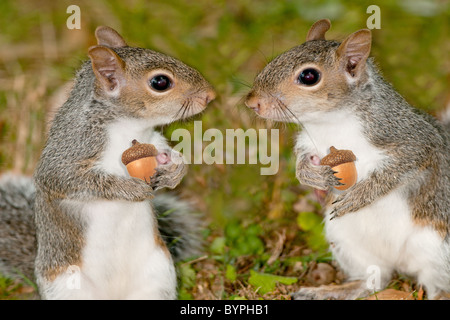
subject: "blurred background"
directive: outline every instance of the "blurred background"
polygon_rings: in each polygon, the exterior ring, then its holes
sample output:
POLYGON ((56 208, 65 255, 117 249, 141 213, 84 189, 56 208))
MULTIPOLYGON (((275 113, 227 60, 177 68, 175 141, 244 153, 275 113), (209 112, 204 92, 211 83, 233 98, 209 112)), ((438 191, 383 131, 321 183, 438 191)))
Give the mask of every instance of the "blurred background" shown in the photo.
MULTIPOLYGON (((300 186, 295 178, 295 160, 291 151, 297 126, 263 122, 256 118, 243 104, 243 98, 250 89, 254 77, 275 56, 303 42, 312 23, 321 18, 330 18, 333 27, 327 32, 327 39, 343 40, 350 33, 366 27, 367 7, 375 3, 381 10, 381 29, 373 31, 372 54, 387 80, 413 105, 435 115, 449 102, 450 62, 450 38, 449 34, 450 6, 447 0, 407 0, 361 1, 322 0, 262 1, 238 0, 105 1, 1 0, 0 9, 0 173, 11 171, 31 175, 45 141, 46 125, 53 109, 62 104, 68 83, 83 60, 87 59, 87 49, 96 43, 93 30, 100 25, 111 26, 121 34, 129 45, 148 48, 171 55, 199 70, 216 89, 218 97, 197 120, 202 120, 204 131, 210 128, 224 129, 280 128, 280 171, 274 176, 260 176, 260 165, 193 165, 177 191, 183 198, 188 199, 205 218, 204 238, 206 243, 205 254, 180 264, 180 297, 187 299, 221 299, 288 298, 288 292, 303 284, 320 284, 322 277, 332 277, 332 281, 339 282, 339 272, 335 270, 321 233, 321 209, 310 189, 300 186), (65 22, 71 14, 66 12, 68 6, 74 4, 81 8, 81 29, 68 30, 65 22), (317 277, 313 271, 328 269, 317 277)), ((173 124, 162 129, 167 138, 175 128, 193 129, 193 121, 173 124)), ((7 282, 1 289, 6 297, 13 295, 10 289, 20 287, 17 283, 7 282)), ((410 289, 414 290, 414 284, 407 283, 410 289)))

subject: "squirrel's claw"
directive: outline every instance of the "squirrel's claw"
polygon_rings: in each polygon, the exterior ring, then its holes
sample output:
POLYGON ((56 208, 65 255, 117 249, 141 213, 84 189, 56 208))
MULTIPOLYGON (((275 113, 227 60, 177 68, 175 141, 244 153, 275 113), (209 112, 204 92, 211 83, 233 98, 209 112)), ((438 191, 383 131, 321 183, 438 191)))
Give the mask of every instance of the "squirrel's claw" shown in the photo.
POLYGON ((333 209, 330 213, 330 221, 336 218, 343 216, 345 213, 340 212, 336 207, 335 209, 333 209))
POLYGON ((323 190, 327 190, 332 187, 343 185, 340 181, 341 179, 335 176, 336 171, 332 170, 330 166, 322 165, 311 165, 308 160, 303 160, 298 163, 296 170, 296 176, 300 183, 305 184, 311 186, 316 189, 323 190))
POLYGON ((330 214, 330 220, 329 218, 330 221, 334 219, 336 217, 335 212, 335 210, 333 210, 330 214))
POLYGON ((176 187, 181 181, 184 176, 187 172, 187 165, 183 163, 178 164, 171 162, 170 163, 158 166, 155 174, 151 179, 151 183, 152 187, 156 190, 166 187, 172 189, 176 187))
POLYGON ((353 197, 348 196, 348 193, 345 194, 340 196, 334 201, 330 204, 335 205, 335 206, 331 212, 330 213, 330 220, 331 220, 337 217, 340 217, 348 213, 354 212, 360 209, 359 205, 353 200, 348 200, 352 198, 353 197))
POLYGON ((334 204, 333 205, 341 201, 343 200, 339 198, 337 199, 330 204, 334 204))

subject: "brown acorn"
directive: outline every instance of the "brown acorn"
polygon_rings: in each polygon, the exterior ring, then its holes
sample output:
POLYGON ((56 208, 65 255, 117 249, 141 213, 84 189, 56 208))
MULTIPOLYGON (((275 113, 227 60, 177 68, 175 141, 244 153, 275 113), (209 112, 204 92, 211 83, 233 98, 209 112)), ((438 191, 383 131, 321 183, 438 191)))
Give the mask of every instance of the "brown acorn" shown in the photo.
POLYGON ((320 164, 331 166, 332 170, 336 171, 335 176, 341 179, 340 182, 344 184, 340 186, 335 186, 336 189, 341 190, 345 190, 349 188, 355 184, 357 179, 357 173, 354 161, 356 161, 356 158, 352 151, 348 150, 338 150, 333 145, 330 149, 330 153, 321 160, 320 164))
POLYGON ((124 151, 122 155, 122 161, 124 165, 126 165, 128 173, 132 176, 143 180, 148 183, 150 183, 150 177, 154 175, 156 171, 157 163, 156 157, 158 152, 154 145, 150 144, 141 144, 136 140, 132 140, 132 147, 124 151))

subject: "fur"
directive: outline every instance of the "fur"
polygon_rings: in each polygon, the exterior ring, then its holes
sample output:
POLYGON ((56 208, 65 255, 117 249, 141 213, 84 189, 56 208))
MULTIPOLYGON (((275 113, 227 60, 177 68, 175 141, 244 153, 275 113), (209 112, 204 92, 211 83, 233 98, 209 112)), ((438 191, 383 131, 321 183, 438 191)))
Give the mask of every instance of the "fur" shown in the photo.
POLYGON ((365 282, 368 277, 367 268, 375 264, 380 270, 380 281, 384 286, 395 271, 415 277, 426 289, 430 298, 435 298, 450 291, 450 132, 434 118, 410 106, 382 77, 371 59, 367 59, 370 51, 371 36, 369 30, 360 30, 347 37, 342 43, 326 40, 324 34, 330 27, 329 20, 321 20, 311 27, 308 41, 278 56, 257 75, 252 91, 248 94, 246 104, 264 118, 297 123, 303 127, 295 148, 297 159, 297 177, 301 183, 330 192, 325 209, 325 232, 334 256, 350 279, 359 281, 351 285, 317 288, 303 288, 293 296, 297 299, 355 298, 370 293, 365 282), (331 147, 352 150, 356 157, 357 183, 344 192, 332 188, 340 184, 330 167, 317 165, 317 159, 326 155, 331 147), (319 81, 311 85, 306 85, 298 81, 299 73, 307 68, 314 68, 320 75, 319 81))
MULTIPOLYGON (((34 271, 36 252, 36 230, 33 209, 35 194, 35 189, 31 177, 7 173, 0 177, 0 229, 0 274, 7 277, 20 279, 24 276, 33 281, 35 280, 34 271)), ((153 211, 157 218, 156 224, 151 221, 147 222, 146 227, 150 228, 151 232, 145 233, 145 238, 154 231, 153 228, 157 225, 162 238, 165 242, 175 262, 184 260, 200 254, 202 247, 200 236, 202 224, 200 215, 194 213, 193 208, 189 203, 180 199, 174 194, 162 191, 157 193, 151 203, 153 211)), ((78 270, 69 268, 65 274, 66 279, 59 282, 63 283, 73 279, 71 271, 78 270)), ((83 298, 89 297, 86 290, 82 291, 72 291, 73 294, 78 293, 83 298)), ((106 223, 105 214, 100 212, 99 221, 106 223)), ((135 213, 129 220, 136 220, 139 216, 135 213)), ((120 232, 121 228, 115 228, 114 232, 120 232)), ((143 212, 150 212, 147 206, 143 212)), ((116 214, 115 221, 119 222, 119 218, 116 214)), ((119 293, 114 296, 120 298, 119 293)), ((49 295, 56 294, 50 291, 49 295)), ((106 294, 101 297, 106 298, 106 294)))
POLYGON ((95 298, 114 297, 127 298, 175 299, 176 286, 174 268, 171 257, 159 232, 151 204, 155 189, 166 187, 173 188, 179 183, 186 172, 186 164, 169 162, 156 168, 156 182, 149 185, 143 181, 128 176, 124 166, 120 161, 122 152, 130 146, 133 139, 143 142, 154 143, 159 152, 167 153, 170 148, 154 128, 201 112, 214 97, 213 89, 198 71, 171 57, 148 49, 128 47, 123 39, 112 28, 100 27, 95 31, 99 45, 89 48, 90 60, 82 65, 70 95, 55 116, 43 151, 34 175, 36 190, 35 212, 37 243, 35 271, 39 288, 45 298, 81 297, 63 285, 67 276, 66 271, 79 268, 86 296, 95 298), (170 84, 165 90, 158 90, 151 85, 151 81, 157 74, 166 76, 170 84), (122 229, 121 220, 129 225, 129 229, 122 229))

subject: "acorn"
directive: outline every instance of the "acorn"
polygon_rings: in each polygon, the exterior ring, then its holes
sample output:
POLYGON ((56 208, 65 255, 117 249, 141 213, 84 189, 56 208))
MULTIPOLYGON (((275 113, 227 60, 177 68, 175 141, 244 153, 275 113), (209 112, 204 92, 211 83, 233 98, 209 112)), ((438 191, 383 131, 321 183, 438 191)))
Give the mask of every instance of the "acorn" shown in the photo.
POLYGON ((343 185, 333 187, 339 190, 345 190, 351 187, 356 183, 357 177, 356 167, 355 166, 354 161, 356 161, 356 157, 351 150, 338 150, 333 145, 330 149, 330 153, 321 160, 320 163, 322 165, 326 165, 331 166, 332 170, 336 171, 335 176, 341 179, 340 181, 343 185))
POLYGON ((122 155, 122 162, 127 168, 128 173, 132 176, 143 180, 148 183, 150 183, 150 178, 155 174, 157 165, 158 165, 156 158, 158 152, 154 145, 150 144, 143 144, 139 143, 135 138, 132 142, 132 147, 124 151, 122 155))

